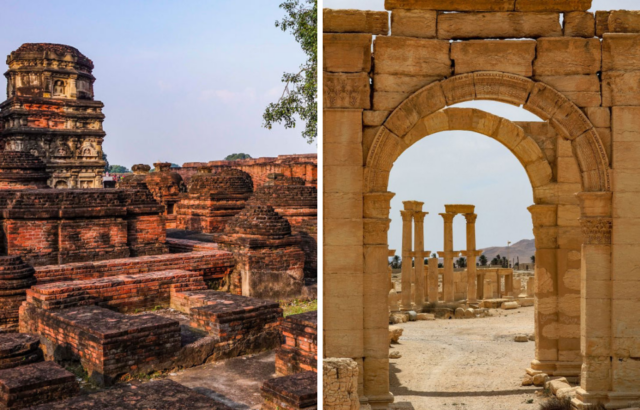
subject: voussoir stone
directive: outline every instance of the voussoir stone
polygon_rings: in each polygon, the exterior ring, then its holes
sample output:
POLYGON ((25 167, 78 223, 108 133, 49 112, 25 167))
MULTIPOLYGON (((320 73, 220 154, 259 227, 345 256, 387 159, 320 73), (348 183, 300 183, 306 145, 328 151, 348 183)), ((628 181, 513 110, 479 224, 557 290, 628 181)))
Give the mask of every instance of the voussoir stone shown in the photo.
POLYGON ((586 11, 590 9, 592 4, 592 0, 516 0, 515 7, 515 11, 527 11, 525 12, 538 11, 540 12, 545 11, 569 12, 572 11, 586 11))
POLYGON ((389 10, 400 9, 417 9, 430 10, 453 11, 514 11, 514 0, 476 0, 472 1, 466 0, 385 0, 385 9, 389 10))
POLYGON ((387 35, 389 31, 389 14, 384 11, 372 11, 348 9, 346 10, 338 10, 325 8, 323 11, 323 31, 326 33, 367 33, 375 35, 387 35))
POLYGON ((456 42, 452 44, 451 52, 451 56, 455 63, 455 75, 478 71, 487 71, 492 70, 520 75, 527 77, 532 76, 532 64, 536 54, 536 42, 532 40, 515 41, 493 40, 472 40, 463 42, 456 42))
POLYGON ((532 38, 562 36, 563 32, 559 20, 559 13, 530 13, 508 12, 498 12, 494 13, 447 13, 438 15, 438 39, 471 39, 502 38, 532 38))
POLYGON ((423 76, 449 76, 451 72, 451 60, 449 56, 450 45, 447 41, 391 36, 387 37, 377 37, 374 43, 375 61, 375 74, 382 74, 418 75, 423 76))
POLYGON ((600 40, 596 38, 590 39, 570 37, 553 37, 549 38, 541 38, 537 40, 537 56, 533 68, 535 76, 552 75, 576 75, 595 74, 601 70, 601 60, 602 54, 600 40))

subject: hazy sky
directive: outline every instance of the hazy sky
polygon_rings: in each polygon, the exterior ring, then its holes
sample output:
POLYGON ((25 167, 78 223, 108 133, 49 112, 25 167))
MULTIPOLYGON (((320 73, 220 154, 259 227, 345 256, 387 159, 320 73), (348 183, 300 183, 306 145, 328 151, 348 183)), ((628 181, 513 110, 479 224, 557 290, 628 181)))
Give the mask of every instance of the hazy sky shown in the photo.
MULTIPOLYGON (((425 219, 425 250, 443 251, 443 219, 438 214, 444 212, 444 204, 475 204, 478 217, 476 225, 478 247, 506 246, 507 242, 533 238, 531 217, 526 208, 533 204, 532 190, 524 169, 512 153, 495 140, 473 132, 444 132, 425 138, 406 151, 396 162, 391 172, 389 190, 397 194, 392 201, 389 241, 391 249, 401 250, 401 217, 402 201, 417 200, 425 202, 424 211, 429 212, 425 219)), ((523 109, 500 103, 480 101, 455 105, 459 107, 471 107, 478 108, 515 121, 541 121, 537 117, 523 109)), ((324 8, 384 10, 384 0, 324 0, 324 8)), ((638 9, 637 2, 633 0, 593 0, 593 10, 638 9)), ((454 250, 466 250, 465 218, 459 215, 454 221, 454 250)))
POLYGON ((297 72, 305 56, 291 35, 276 28, 273 24, 283 16, 279 0, 119 0, 98 1, 2 0, 3 23, 0 27, 0 53, 5 56, 25 42, 61 43, 76 47, 95 63, 95 98, 104 102, 106 140, 103 145, 110 163, 130 166, 135 163, 151 163, 159 160, 177 163, 222 159, 232 152, 246 152, 254 157, 317 152, 316 144, 309 145, 302 137, 300 129, 286 130, 279 126, 270 131, 261 127, 264 107, 279 97, 284 87, 280 81, 283 72, 297 72))

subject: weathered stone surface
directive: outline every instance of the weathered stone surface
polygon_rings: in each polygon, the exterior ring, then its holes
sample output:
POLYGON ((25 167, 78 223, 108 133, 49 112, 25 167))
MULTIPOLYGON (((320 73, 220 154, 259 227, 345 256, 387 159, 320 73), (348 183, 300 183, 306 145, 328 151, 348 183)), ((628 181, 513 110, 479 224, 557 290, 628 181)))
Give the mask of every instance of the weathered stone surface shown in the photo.
POLYGON ((535 57, 536 42, 531 40, 518 41, 482 40, 473 40, 464 42, 454 42, 451 47, 451 57, 455 62, 455 75, 478 71, 488 71, 492 70, 514 74, 528 77, 532 75, 532 63, 535 57))
POLYGON ((377 37, 374 43, 375 63, 375 74, 393 74, 427 76, 449 76, 451 72, 451 61, 449 57, 450 42, 445 41, 391 36, 387 37, 377 37))
POLYGON ((267 410, 277 410, 284 409, 299 410, 306 409, 310 410, 317 409, 317 374, 314 372, 306 372, 268 380, 261 386, 261 393, 264 400, 262 409, 267 410))
POLYGON ((528 342, 528 336, 523 334, 519 334, 515 336, 514 339, 515 342, 524 343, 528 342))
POLYGON ((513 10, 514 0, 476 0, 472 1, 466 0, 385 0, 385 9, 389 10, 400 9, 416 9, 431 10, 454 11, 509 11, 513 10))
POLYGON ((515 7, 515 11, 525 11, 529 12, 534 11, 556 11, 560 12, 581 11, 589 10, 591 7, 592 0, 516 0, 515 7))
POLYGON ((595 17, 593 13, 589 12, 582 12, 579 11, 575 12, 564 13, 564 35, 568 37, 579 37, 592 38, 595 34, 595 17))
POLYGON ((495 13, 455 13, 439 14, 438 19, 438 39, 460 39, 515 38, 532 38, 562 36, 562 28, 559 21, 559 13, 532 13, 499 12, 495 13))
POLYGON ((516 302, 505 302, 501 304, 501 309, 508 310, 516 309, 520 307, 520 305, 516 302))
POLYGON ((391 15, 391 35, 398 36, 424 38, 436 38, 436 34, 437 12, 432 10, 411 10, 395 9, 391 15))
POLYGON ((323 78, 323 108, 356 108, 369 109, 371 104, 370 97, 370 79, 368 73, 332 73, 326 72, 323 78))
POLYGON ((373 75, 373 87, 374 91, 390 92, 394 92, 408 94, 405 98, 422 88, 443 78, 439 76, 417 76, 401 75, 379 74, 373 75))
POLYGON ((573 75, 595 74, 601 70, 601 47, 599 39, 565 38, 544 38, 538 39, 537 47, 537 57, 534 63, 534 76, 573 75))
POLYGON ((596 37, 602 37, 604 33, 609 32, 608 22, 611 11, 598 10, 596 13, 596 37))
POLYGON ((640 33, 640 11, 634 10, 615 10, 610 12, 608 20, 608 32, 613 33, 640 33))
POLYGON ((597 107, 601 105, 601 101, 600 80, 597 75, 573 75, 569 76, 541 76, 533 78, 537 81, 543 82, 561 93, 567 97, 571 101, 579 107, 597 107))
POLYGON ((390 114, 390 111, 381 111, 365 110, 363 113, 363 125, 366 127, 376 127, 382 125, 390 114))
POLYGON ((371 50, 372 34, 323 34, 323 50, 324 54, 323 63, 323 70, 330 72, 369 72, 371 69, 371 50))
POLYGON ((604 107, 589 107, 585 108, 585 112, 592 123, 596 128, 605 128, 611 126, 611 112, 610 108, 604 107))
POLYGON ((364 10, 346 9, 337 10, 325 8, 323 11, 323 31, 326 33, 366 33, 376 35, 387 35, 389 30, 389 16, 387 12, 369 11, 364 10))
POLYGON ((543 387, 548 380, 549 380, 549 376, 547 374, 542 373, 534 375, 533 380, 533 384, 538 387, 543 387))
POLYGON ((0 407, 7 409, 21 409, 45 403, 67 399, 78 393, 79 387, 74 375, 57 364, 49 361, 27 365, 19 368, 0 370, 0 386, 2 390, 0 397, 0 407))
POLYGON ((360 409, 360 405, 358 395, 358 366, 356 362, 350 359, 330 358, 323 360, 323 408, 330 410, 356 410, 360 409))
POLYGON ((602 73, 602 81, 603 107, 620 106, 636 106, 640 105, 640 71, 606 71, 602 73))
POLYGON ((604 34, 602 45, 602 71, 633 71, 640 70, 640 34, 604 34))
POLYGON ((283 320, 280 329, 283 338, 283 342, 276 352, 276 371, 279 376, 286 376, 292 374, 308 371, 317 371, 317 312, 313 311, 295 315, 291 315, 283 320))

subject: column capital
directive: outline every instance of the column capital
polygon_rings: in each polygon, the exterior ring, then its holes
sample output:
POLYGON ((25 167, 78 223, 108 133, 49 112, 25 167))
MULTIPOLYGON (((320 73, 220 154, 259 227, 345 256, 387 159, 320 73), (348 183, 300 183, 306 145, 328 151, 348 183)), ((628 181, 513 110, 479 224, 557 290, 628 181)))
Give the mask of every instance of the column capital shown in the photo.
POLYGON ((443 217, 445 223, 452 223, 454 218, 457 214, 453 213, 440 213, 439 215, 443 217))
POLYGON ((467 214, 463 214, 466 220, 467 224, 475 224, 478 215, 473 213, 469 213, 467 214))
POLYGON ((612 218, 594 217, 582 217, 580 220, 583 236, 584 244, 595 245, 611 245, 612 222, 612 218))
POLYGON ((416 223, 420 222, 420 223, 424 222, 425 216, 429 214, 428 212, 414 211, 414 219, 416 223))
POLYGON ((414 214, 414 211, 410 210, 402 210, 400 212, 404 223, 405 222, 411 222, 414 214))

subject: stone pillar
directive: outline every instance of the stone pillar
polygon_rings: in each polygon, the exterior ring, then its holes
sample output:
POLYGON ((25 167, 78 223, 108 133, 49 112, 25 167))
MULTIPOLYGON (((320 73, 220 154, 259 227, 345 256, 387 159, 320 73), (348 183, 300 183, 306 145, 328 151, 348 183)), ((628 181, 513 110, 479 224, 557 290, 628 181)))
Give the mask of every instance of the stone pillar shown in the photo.
POLYGON ((415 235, 414 244, 415 276, 415 290, 414 301, 416 311, 421 311, 425 300, 424 265, 424 219, 428 212, 422 212, 423 203, 419 202, 414 213, 414 237, 415 235))
POLYGON ((534 297, 535 279, 535 277, 532 277, 527 280, 526 291, 527 297, 534 297))
POLYGON ((473 303, 477 302, 477 274, 476 259, 477 255, 476 246, 476 234, 475 225, 477 217, 477 214, 464 214, 466 221, 466 245, 467 249, 466 253, 467 261, 467 303, 473 303))
POLYGON ((477 276, 477 300, 483 300, 485 296, 484 295, 484 288, 485 274, 481 269, 477 276))
POLYGON ((439 295, 438 294, 439 276, 438 259, 437 257, 429 258, 428 275, 428 299, 429 303, 437 303, 439 295))
MULTIPOLYGON (((393 270, 389 264, 389 290, 395 290, 395 286, 393 283, 393 270)), ((396 254, 396 250, 392 250, 390 249, 388 254, 388 258, 389 257, 393 258, 396 254)))
POLYGON ((532 370, 545 372, 552 375, 555 371, 559 359, 558 350, 558 337, 556 332, 542 331, 546 329, 554 329, 558 327, 558 318, 559 314, 557 298, 558 294, 557 261, 558 234, 557 219, 557 205, 534 205, 528 208, 532 216, 536 248, 535 292, 536 304, 536 309, 534 314, 536 343, 535 358, 531 365, 532 370))
MULTIPOLYGON (((615 391, 623 403, 627 404, 638 399, 638 392, 633 386, 638 383, 637 372, 638 367, 634 360, 630 360, 638 339, 631 329, 638 324, 630 319, 631 311, 620 307, 637 304, 637 295, 627 291, 630 282, 616 283, 616 275, 629 275, 625 269, 618 272, 612 270, 612 229, 615 226, 611 208, 612 193, 593 192, 577 194, 581 204, 581 216, 580 221, 583 233, 581 273, 581 342, 582 368, 577 399, 585 405, 604 401, 608 392, 615 391)), ((614 404, 615 399, 609 392, 609 404, 614 404)))
POLYGON ((402 231, 402 272, 401 283, 402 292, 401 296, 402 304, 402 310, 408 311, 412 309, 411 284, 412 286, 412 260, 411 256, 412 252, 412 228, 413 210, 407 210, 407 204, 405 201, 405 210, 400 211, 403 220, 402 231))
POLYGON ((504 275, 505 286, 505 290, 504 295, 507 296, 513 297, 514 296, 513 291, 513 271, 510 273, 508 273, 504 275))
POLYGON ((454 302, 453 264, 454 260, 453 241, 453 220, 456 215, 455 213, 440 213, 444 220, 444 252, 438 254, 444 258, 443 296, 444 302, 454 302))

